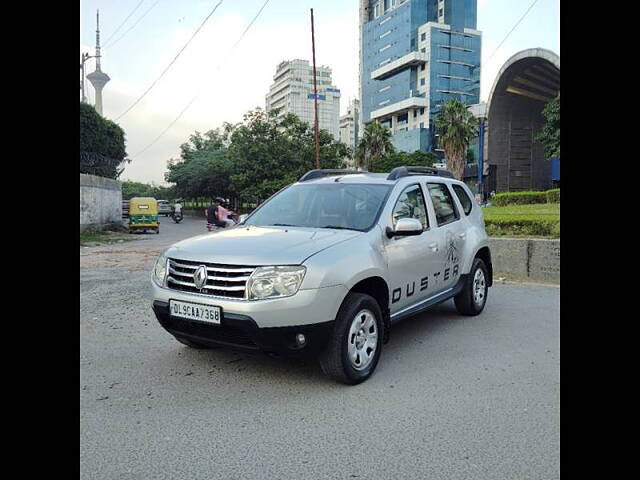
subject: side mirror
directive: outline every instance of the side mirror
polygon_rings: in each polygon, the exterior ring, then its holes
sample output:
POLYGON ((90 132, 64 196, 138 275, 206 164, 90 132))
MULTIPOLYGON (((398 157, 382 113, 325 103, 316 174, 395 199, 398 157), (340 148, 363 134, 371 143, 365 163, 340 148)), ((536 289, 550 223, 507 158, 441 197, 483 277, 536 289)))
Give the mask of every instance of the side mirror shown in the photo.
POLYGON ((244 221, 248 218, 248 214, 243 214, 239 216, 238 223, 240 224, 244 223, 244 221))
POLYGON ((402 218, 398 220, 398 221, 394 230, 387 226, 386 233, 388 238, 408 236, 413 236, 422 234, 423 230, 423 226, 419 220, 412 218, 402 218))

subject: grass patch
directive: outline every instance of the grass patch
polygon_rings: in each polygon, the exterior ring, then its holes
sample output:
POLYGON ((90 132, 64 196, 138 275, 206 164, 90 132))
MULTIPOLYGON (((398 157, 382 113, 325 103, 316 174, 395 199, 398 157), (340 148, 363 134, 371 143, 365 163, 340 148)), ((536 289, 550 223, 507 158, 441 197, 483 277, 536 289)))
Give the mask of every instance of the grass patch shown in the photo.
POLYGON ((489 207, 482 209, 487 233, 491 236, 516 236, 560 238, 560 204, 532 204, 489 207))
POLYGON ((131 241, 137 238, 128 233, 108 231, 88 231, 80 233, 80 246, 93 246, 117 243, 120 241, 131 241))

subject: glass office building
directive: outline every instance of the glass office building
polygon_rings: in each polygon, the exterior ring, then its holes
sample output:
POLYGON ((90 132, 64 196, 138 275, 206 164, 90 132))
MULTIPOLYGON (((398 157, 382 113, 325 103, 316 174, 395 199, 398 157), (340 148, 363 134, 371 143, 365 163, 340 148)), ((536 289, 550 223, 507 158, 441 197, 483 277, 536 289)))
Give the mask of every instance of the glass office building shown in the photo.
POLYGON ((392 130, 394 147, 402 151, 439 151, 433 125, 441 106, 452 98, 471 104, 479 103, 481 32, 476 30, 477 0, 360 0, 360 92, 363 124, 377 121, 392 130))

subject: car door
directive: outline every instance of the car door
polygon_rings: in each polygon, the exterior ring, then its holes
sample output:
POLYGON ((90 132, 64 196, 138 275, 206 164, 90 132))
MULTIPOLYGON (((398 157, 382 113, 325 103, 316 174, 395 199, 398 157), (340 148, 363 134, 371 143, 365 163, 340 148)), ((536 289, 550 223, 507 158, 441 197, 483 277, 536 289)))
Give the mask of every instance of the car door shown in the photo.
POLYGON ((430 274, 438 263, 439 256, 435 238, 436 234, 431 227, 426 206, 424 188, 417 182, 406 186, 398 193, 391 197, 393 208, 380 223, 384 232, 387 227, 393 229, 400 218, 415 218, 423 224, 423 231, 420 235, 388 238, 385 234, 383 241, 388 263, 391 296, 390 307, 392 314, 417 303, 432 295, 433 291, 430 274))
POLYGON ((435 217, 434 230, 437 234, 438 248, 442 254, 439 259, 439 263, 434 270, 434 287, 440 292, 452 288, 460 278, 462 261, 461 257, 466 239, 466 230, 457 205, 453 197, 453 193, 446 182, 428 181, 427 188, 435 217))

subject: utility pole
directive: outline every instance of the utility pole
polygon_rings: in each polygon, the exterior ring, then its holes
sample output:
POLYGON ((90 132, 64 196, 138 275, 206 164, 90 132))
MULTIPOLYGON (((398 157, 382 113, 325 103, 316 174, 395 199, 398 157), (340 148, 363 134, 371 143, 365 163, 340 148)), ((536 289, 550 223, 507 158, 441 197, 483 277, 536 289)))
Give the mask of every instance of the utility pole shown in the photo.
POLYGON ((85 62, 91 58, 95 58, 95 56, 88 55, 90 54, 86 52, 81 55, 81 62, 80 66, 82 78, 80 87, 82 96, 80 100, 84 103, 88 102, 87 101, 85 90, 85 62))
POLYGON ((313 66, 314 88, 314 99, 315 121, 315 135, 316 157, 316 168, 320 170, 320 153, 319 132, 318 109, 317 79, 316 72, 315 46, 314 27, 314 21, 313 8, 311 8, 311 20, 312 42, 313 66))

